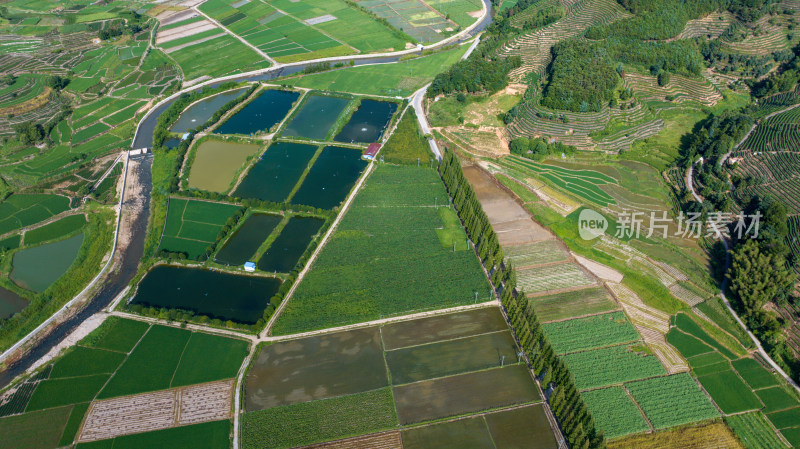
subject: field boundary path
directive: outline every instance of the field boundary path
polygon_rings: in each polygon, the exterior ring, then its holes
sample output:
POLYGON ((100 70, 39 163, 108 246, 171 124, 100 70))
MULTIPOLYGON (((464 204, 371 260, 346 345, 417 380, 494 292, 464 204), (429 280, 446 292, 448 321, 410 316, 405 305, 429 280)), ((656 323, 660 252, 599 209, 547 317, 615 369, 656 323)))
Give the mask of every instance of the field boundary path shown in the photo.
POLYGON ((97 275, 93 278, 89 284, 69 301, 61 308, 24 337, 17 342, 0 355, 0 365, 17 351, 34 339, 39 333, 48 328, 64 315, 67 311, 73 308, 76 304, 85 299, 84 297, 95 287, 100 279, 104 277, 110 266, 115 262, 114 253, 116 253, 119 236, 119 232, 123 209, 123 204, 125 196, 125 189, 127 182, 130 153, 125 151, 126 155, 122 185, 119 202, 116 208, 117 217, 112 247, 108 259, 97 275))
POLYGON ((272 64, 276 65, 279 63, 266 53, 261 50, 250 43, 240 36, 230 30, 215 19, 208 15, 203 12, 198 8, 199 4, 192 7, 191 9, 205 18, 222 30, 226 33, 230 35, 238 40, 253 50, 272 64))

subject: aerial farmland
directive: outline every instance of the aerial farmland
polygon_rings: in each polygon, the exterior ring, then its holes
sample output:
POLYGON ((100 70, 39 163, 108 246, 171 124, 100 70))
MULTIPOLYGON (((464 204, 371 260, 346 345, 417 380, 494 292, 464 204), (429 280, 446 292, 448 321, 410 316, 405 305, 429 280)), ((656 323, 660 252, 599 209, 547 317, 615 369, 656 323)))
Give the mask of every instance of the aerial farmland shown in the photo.
POLYGON ((702 0, 124 0, 120 1, 10 0, 0 4, 0 447, 12 449, 190 448, 195 449, 592 449, 687 448, 774 449, 800 447, 800 244, 800 211, 795 192, 800 94, 800 41, 795 30, 800 3, 794 0, 709 2, 702 0))

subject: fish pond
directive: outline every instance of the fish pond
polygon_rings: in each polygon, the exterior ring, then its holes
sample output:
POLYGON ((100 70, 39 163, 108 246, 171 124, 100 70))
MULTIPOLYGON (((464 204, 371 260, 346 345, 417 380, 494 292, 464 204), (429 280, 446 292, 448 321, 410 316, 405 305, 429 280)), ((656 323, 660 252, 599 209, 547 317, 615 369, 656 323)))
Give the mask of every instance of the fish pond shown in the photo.
POLYGON ((396 103, 371 100, 362 100, 359 107, 353 114, 351 118, 343 128, 336 136, 334 140, 338 142, 349 142, 354 143, 358 142, 369 143, 378 141, 390 122, 392 116, 398 108, 396 103))
POLYGON ((18 286, 37 292, 44 291, 66 272, 76 257, 83 242, 83 234, 78 234, 70 238, 15 252, 12 262, 11 278, 18 286))
POLYGON ((260 159, 252 168, 234 192, 233 196, 241 198, 255 198, 263 201, 282 202, 286 200, 317 150, 317 147, 295 143, 279 142, 270 146, 260 159))
POLYGON ((171 149, 177 149, 179 146, 182 140, 178 138, 172 138, 166 139, 163 144, 164 147, 171 149))
POLYGON ((218 94, 201 100, 188 107, 181 115, 172 127, 170 131, 176 133, 184 133, 188 131, 204 124, 213 116, 216 111, 229 102, 243 94, 243 91, 247 88, 241 88, 235 90, 218 94))
POLYGON ((259 247, 273 231, 281 221, 283 217, 279 215, 265 214, 252 214, 227 242, 223 248, 218 252, 215 258, 216 262, 228 265, 235 266, 243 265, 246 261, 251 261, 251 258, 256 252, 259 247))
POLYGON ((214 140, 205 140, 197 147, 194 160, 192 164, 188 184, 189 188, 218 192, 226 192, 230 187, 232 181, 237 173, 249 158, 257 153, 260 145, 229 142, 214 140))
POLYGON ((254 324, 261 318, 270 298, 278 291, 282 281, 272 278, 237 275, 197 268, 188 268, 162 265, 154 268, 147 273, 139 285, 136 294, 131 303, 151 307, 188 310, 200 315, 247 324, 254 324))
POLYGON ((270 272, 287 273, 293 269, 305 251, 314 236, 325 222, 321 219, 310 217, 292 217, 275 240, 257 263, 258 270, 270 272))
POLYGON ((294 204, 300 204, 325 209, 330 209, 339 205, 347 195, 368 163, 361 158, 361 151, 352 149, 336 147, 326 147, 314 163, 303 183, 290 202, 294 204))
POLYGON ((309 97, 300 110, 289 123, 283 133, 284 136, 302 137, 317 140, 324 139, 337 119, 349 102, 349 100, 342 98, 326 96, 318 96, 314 95, 309 97))
POLYGON ((10 290, 0 287, 0 320, 8 318, 25 308, 29 304, 26 300, 10 290))
POLYGON ((221 134, 240 134, 247 135, 258 132, 268 130, 283 119, 289 111, 294 103, 299 97, 299 93, 291 91, 273 90, 265 90, 256 98, 222 124, 214 133, 221 134))

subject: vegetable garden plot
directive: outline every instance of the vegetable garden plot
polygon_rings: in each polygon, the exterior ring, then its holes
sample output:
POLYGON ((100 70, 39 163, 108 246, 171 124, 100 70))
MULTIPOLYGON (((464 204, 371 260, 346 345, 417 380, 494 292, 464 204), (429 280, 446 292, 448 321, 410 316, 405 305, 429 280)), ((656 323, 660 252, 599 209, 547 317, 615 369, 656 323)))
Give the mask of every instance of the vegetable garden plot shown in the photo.
POLYGON ((565 261, 568 257, 567 253, 560 242, 556 240, 548 240, 524 245, 504 247, 504 252, 507 258, 513 263, 516 268, 523 268, 527 266, 557 262, 565 261))
POLYGON ((464 374, 399 386, 394 388, 395 402, 399 419, 401 424, 409 424, 475 412, 492 408, 540 401, 539 392, 526 367, 522 365, 514 365, 501 368, 464 374), (485 387, 492 384, 492 388, 485 387))
POLYGON ((598 430, 602 430, 608 439, 649 430, 650 428, 636 405, 623 387, 610 387, 604 389, 592 390, 581 394, 595 420, 598 430))
POLYGON ((0 204, 0 234, 2 234, 43 221, 54 215, 60 213, 69 209, 70 199, 64 196, 48 194, 16 194, 8 198, 0 204))
POLYGON ((378 328, 369 328, 277 343, 262 347, 248 371, 245 389, 246 393, 245 408, 248 412, 284 405, 377 389, 388 385, 378 328))
POLYGON ((241 182, 232 195, 241 198, 253 198, 265 201, 284 202, 295 187, 317 151, 316 147, 294 143, 278 142, 272 144, 260 157, 241 182))
POLYGON ((177 198, 170 198, 165 226, 158 249, 171 252, 183 252, 190 258, 196 259, 203 255, 209 246, 215 242, 220 231, 228 219, 242 207, 230 204, 177 198))
POLYGON ((529 298, 529 307, 533 308, 542 322, 571 318, 576 316, 607 312, 618 309, 618 305, 606 290, 602 287, 591 287, 589 288, 543 296, 537 296, 529 298))
POLYGON ((644 378, 668 374, 656 357, 645 353, 640 353, 635 346, 622 345, 602 349, 570 354, 563 357, 564 362, 568 365, 575 378, 576 387, 581 390, 607 386, 644 378))
POLYGON ((784 449, 785 445, 777 436, 761 412, 752 412, 752 413, 733 415, 725 417, 725 421, 739 438, 747 449, 784 449))
POLYGON ((413 38, 421 42, 436 42, 446 37, 442 33, 449 28, 453 30, 459 26, 448 20, 441 12, 433 10, 426 4, 420 1, 394 0, 359 0, 358 4, 385 20, 397 29, 402 30, 413 38))
POLYGON ((688 423, 718 417, 719 413, 688 373, 683 373, 664 377, 658 377, 629 383, 625 385, 652 424, 655 429, 662 429, 688 423))
POLYGON ((637 331, 628 320, 623 312, 614 312, 609 314, 595 315, 590 317, 544 324, 543 329, 548 336, 551 344, 556 353, 560 354, 637 341, 641 338, 637 331))
POLYGON ((518 284, 521 289, 528 293, 535 293, 596 284, 597 283, 576 264, 572 262, 566 263, 546 266, 521 270, 517 270, 518 284))
POLYGON ((477 370, 498 367, 503 363, 515 363, 518 352, 515 341, 510 332, 506 331, 463 338, 401 349, 386 352, 385 356, 387 365, 391 374, 392 383, 396 385, 477 370))
POLYGON ((603 206, 608 206, 616 203, 615 199, 599 187, 607 184, 616 184, 617 180, 599 172, 588 170, 573 170, 546 164, 542 164, 513 155, 505 160, 511 167, 524 170, 537 176, 568 192, 593 203, 603 206))

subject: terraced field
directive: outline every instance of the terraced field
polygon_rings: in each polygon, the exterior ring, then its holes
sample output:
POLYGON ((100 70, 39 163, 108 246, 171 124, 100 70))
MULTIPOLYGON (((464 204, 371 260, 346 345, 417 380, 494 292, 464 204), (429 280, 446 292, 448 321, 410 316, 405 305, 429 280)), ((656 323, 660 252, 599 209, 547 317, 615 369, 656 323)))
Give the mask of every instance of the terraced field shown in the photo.
POLYGON ((753 185, 735 190, 735 194, 738 199, 746 201, 754 194, 765 196, 774 196, 781 199, 792 215, 800 213, 800 202, 797 198, 800 191, 800 181, 797 177, 795 168, 800 161, 800 154, 793 151, 763 151, 756 153, 738 151, 732 155, 738 163, 736 173, 753 179, 753 185))
MULTIPOLYGON (((779 151, 796 151, 800 146, 800 108, 795 107, 793 109, 771 117, 759 123, 756 128, 741 145, 739 149, 745 151, 758 151, 756 152, 768 151, 772 152, 779 151)), ((746 157, 743 153, 741 156, 746 157)))
POLYGON ((689 20, 684 29, 675 39, 691 39, 699 37, 704 37, 710 39, 719 37, 729 26, 734 23, 735 19, 731 13, 726 11, 719 13, 714 13, 710 14, 705 17, 698 19, 689 20))
POLYGON ((663 102, 668 101, 679 104, 684 103, 696 103, 706 106, 712 106, 718 103, 723 98, 712 83, 704 79, 693 79, 676 75, 671 76, 668 84, 662 87, 658 85, 656 77, 628 71, 625 75, 623 84, 634 91, 636 97, 643 101, 663 102))

